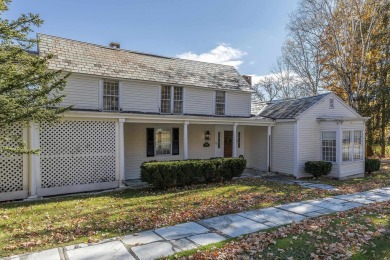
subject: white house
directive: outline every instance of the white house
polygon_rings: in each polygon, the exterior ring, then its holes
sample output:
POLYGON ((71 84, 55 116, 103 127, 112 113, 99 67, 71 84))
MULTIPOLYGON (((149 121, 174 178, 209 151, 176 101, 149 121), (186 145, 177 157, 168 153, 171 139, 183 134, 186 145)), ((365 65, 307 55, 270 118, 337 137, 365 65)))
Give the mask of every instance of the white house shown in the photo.
POLYGON ((333 94, 326 94, 309 98, 262 105, 261 110, 251 114, 251 87, 233 66, 229 66, 167 57, 124 50, 114 43, 109 47, 39 34, 38 55, 54 54, 49 67, 56 70, 60 69, 71 73, 65 91, 66 96, 61 106, 74 106, 56 126, 31 124, 27 129, 15 127, 14 132, 23 135, 30 148, 41 148, 41 154, 7 157, 0 155, 0 201, 33 197, 113 188, 121 186, 124 179, 139 179, 141 162, 153 160, 182 160, 200 158, 244 156, 248 162, 247 167, 290 174, 299 177, 305 176, 303 166, 307 160, 327 160, 333 162, 332 176, 343 177, 364 173, 364 119, 333 94))
POLYGON ((316 161, 320 160, 333 162, 332 170, 329 176, 340 178, 363 175, 365 170, 364 160, 365 150, 364 140, 365 122, 368 118, 362 117, 354 110, 333 93, 327 93, 322 95, 292 100, 288 100, 276 101, 269 104, 257 104, 252 107, 256 110, 256 116, 273 119, 276 124, 272 127, 271 144, 271 154, 270 171, 290 174, 298 178, 309 176, 304 172, 304 164, 308 161, 316 161))

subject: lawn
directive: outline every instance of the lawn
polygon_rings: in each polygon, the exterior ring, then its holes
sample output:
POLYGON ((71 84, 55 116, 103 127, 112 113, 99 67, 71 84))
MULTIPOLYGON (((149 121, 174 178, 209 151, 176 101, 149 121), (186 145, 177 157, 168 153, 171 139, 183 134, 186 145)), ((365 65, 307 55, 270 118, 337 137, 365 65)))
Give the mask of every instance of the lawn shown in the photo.
POLYGON ((327 178, 323 177, 316 180, 311 179, 310 181, 315 182, 323 183, 335 186, 343 193, 351 193, 369 190, 382 187, 390 187, 390 159, 386 159, 388 160, 382 161, 381 171, 372 173, 371 175, 367 175, 366 177, 362 178, 349 179, 341 181, 327 178))
POLYGON ((386 186, 390 186, 390 171, 384 171, 365 179, 351 180, 341 182, 325 180, 339 187, 340 191, 329 191, 314 189, 305 189, 295 185, 280 184, 259 179, 240 179, 225 183, 219 183, 204 185, 195 185, 184 188, 162 190, 125 190, 95 194, 55 197, 33 202, 22 202, 0 203, 0 257, 57 247, 77 243, 96 242, 103 239, 179 223, 257 208, 263 208, 286 203, 324 197, 386 186))
POLYGON ((334 195, 334 192, 311 189, 304 189, 295 185, 284 185, 257 179, 242 179, 230 182, 205 185, 195 185, 191 187, 178 189, 171 189, 164 191, 142 191, 126 190, 79 196, 58 197, 32 202, 17 202, 0 204, 0 256, 6 256, 71 244, 86 242, 94 242, 102 239, 178 223, 256 208, 262 208, 284 203, 334 195))
POLYGON ((266 259, 365 259, 390 259, 390 202, 371 204, 371 205, 332 215, 309 219, 299 223, 295 223, 286 226, 252 234, 223 243, 208 246, 204 248, 180 253, 180 254, 170 258, 189 259, 266 259))

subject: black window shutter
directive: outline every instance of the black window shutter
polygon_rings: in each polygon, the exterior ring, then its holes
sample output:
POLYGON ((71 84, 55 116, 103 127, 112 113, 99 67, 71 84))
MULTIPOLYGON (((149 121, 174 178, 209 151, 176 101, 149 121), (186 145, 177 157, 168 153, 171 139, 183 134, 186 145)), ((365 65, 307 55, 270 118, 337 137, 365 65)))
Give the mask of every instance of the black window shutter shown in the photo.
POLYGON ((172 133, 173 131, 172 138, 172 155, 179 155, 179 128, 173 128, 172 131, 173 129, 172 133))
POLYGON ((147 157, 153 157, 154 155, 154 128, 147 128, 147 157))

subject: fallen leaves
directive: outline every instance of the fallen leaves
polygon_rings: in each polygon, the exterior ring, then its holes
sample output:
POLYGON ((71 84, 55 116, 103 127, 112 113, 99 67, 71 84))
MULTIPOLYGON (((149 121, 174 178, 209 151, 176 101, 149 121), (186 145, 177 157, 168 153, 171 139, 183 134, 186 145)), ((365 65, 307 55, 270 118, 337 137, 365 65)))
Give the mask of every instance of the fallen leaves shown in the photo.
POLYGON ((373 215, 379 218, 384 218, 390 221, 390 202, 372 204, 345 212, 340 212, 334 215, 323 216, 315 219, 309 219, 299 223, 295 223, 282 227, 270 232, 260 232, 248 235, 240 239, 226 244, 220 249, 212 251, 199 252, 187 258, 190 259, 222 259, 226 258, 231 259, 261 258, 270 259, 293 259, 293 254, 299 254, 298 258, 325 259, 349 259, 354 253, 362 251, 365 245, 370 245, 371 240, 380 237, 389 232, 388 227, 384 227, 380 224, 374 224, 372 220, 368 221, 373 215), (290 240, 290 243, 286 243, 286 234, 290 240), (278 241, 284 241, 281 245, 278 241), (302 239, 306 241, 299 241, 302 239), (290 244, 293 246, 286 246, 290 244))

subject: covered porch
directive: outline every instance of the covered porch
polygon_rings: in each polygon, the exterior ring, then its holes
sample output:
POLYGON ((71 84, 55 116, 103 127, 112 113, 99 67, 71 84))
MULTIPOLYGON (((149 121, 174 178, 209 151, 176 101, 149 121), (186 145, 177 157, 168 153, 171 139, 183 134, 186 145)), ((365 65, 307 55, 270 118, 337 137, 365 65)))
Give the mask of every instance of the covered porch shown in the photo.
POLYGON ((236 157, 243 156, 247 161, 247 167, 258 169, 264 171, 268 171, 270 166, 270 142, 271 128, 274 122, 268 119, 248 118, 201 117, 188 117, 180 116, 176 117, 166 115, 153 118, 137 119, 131 118, 121 119, 123 126, 123 165, 121 173, 124 180, 135 179, 140 179, 140 165, 146 161, 165 161, 172 160, 205 159, 216 157, 236 157))

